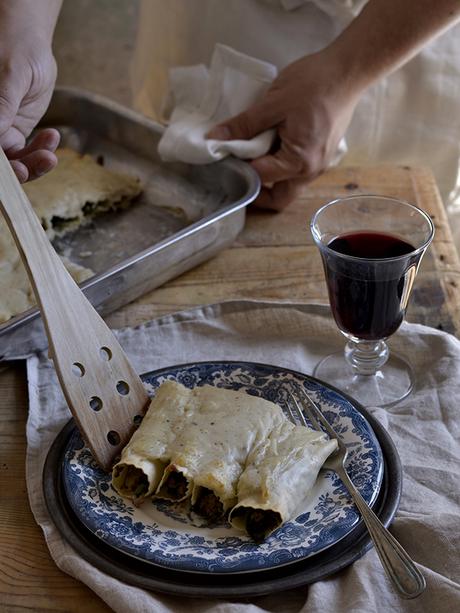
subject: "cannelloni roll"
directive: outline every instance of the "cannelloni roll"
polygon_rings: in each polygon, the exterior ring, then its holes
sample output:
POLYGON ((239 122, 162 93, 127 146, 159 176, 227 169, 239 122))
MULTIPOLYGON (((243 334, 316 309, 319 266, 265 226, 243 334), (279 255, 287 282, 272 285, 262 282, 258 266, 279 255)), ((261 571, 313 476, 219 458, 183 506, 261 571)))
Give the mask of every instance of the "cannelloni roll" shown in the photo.
MULTIPOLYGON (((236 503, 236 492, 238 480, 245 466, 248 455, 256 442, 264 439, 274 427, 285 419, 281 410, 277 405, 246 393, 204 385, 193 390, 192 397, 189 401, 193 408, 187 412, 187 421, 171 446, 171 462, 164 474, 174 475, 174 480, 185 478, 191 487, 191 500, 192 510, 210 520, 216 520, 236 503)), ((164 483, 159 488, 156 495, 166 497, 164 483)))
POLYGON ((263 541, 268 535, 293 516, 297 506, 308 494, 316 480, 319 471, 327 458, 337 447, 336 440, 329 440, 325 434, 285 421, 274 428, 268 437, 255 447, 249 455, 246 467, 239 480, 237 489, 238 503, 230 513, 229 520, 233 526, 246 531, 257 543, 263 541))
POLYGON ((134 433, 128 445, 124 448, 119 462, 114 466, 112 474, 112 485, 119 494, 131 499, 135 504, 139 504, 147 497, 155 492, 162 479, 166 467, 170 460, 172 445, 187 419, 187 413, 190 409, 190 399, 193 392, 183 386, 171 381, 166 381, 159 388, 140 426, 134 433))
POLYGON ((121 495, 130 498, 137 505, 150 496, 176 501, 189 500, 192 511, 213 522, 229 512, 229 520, 235 527, 245 530, 256 542, 260 542, 283 523, 293 517, 297 506, 309 493, 325 460, 336 448, 336 441, 329 440, 325 434, 289 422, 278 405, 247 393, 205 385, 191 390, 176 382, 168 381, 160 386, 140 426, 124 449, 119 462, 113 467, 112 484, 121 495))

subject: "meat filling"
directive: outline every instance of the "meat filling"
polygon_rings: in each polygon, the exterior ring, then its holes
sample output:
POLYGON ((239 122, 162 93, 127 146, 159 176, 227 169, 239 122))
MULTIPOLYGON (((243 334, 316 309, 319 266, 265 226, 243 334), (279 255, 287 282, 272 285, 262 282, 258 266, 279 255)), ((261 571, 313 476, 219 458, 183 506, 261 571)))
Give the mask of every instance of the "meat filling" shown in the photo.
POLYGON ((249 511, 246 518, 246 530, 256 543, 260 543, 281 524, 281 519, 279 514, 270 510, 267 511, 258 509, 254 509, 249 511))
POLYGON ((179 472, 171 471, 168 476, 161 489, 161 493, 169 498, 173 500, 181 500, 186 496, 187 492, 188 483, 186 478, 183 474, 179 472))
POLYGON ((255 509, 239 507, 233 517, 244 518, 245 526, 248 535, 258 544, 262 543, 267 537, 272 532, 281 525, 282 520, 278 512, 270 510, 255 509))
POLYGON ((149 488, 149 483, 147 477, 142 470, 132 466, 121 466, 116 468, 113 478, 118 479, 121 475, 121 479, 119 487, 125 491, 129 491, 133 499, 141 498, 146 494, 149 488))
POLYGON ((202 516, 211 522, 216 521, 222 517, 224 513, 222 502, 219 499, 210 489, 202 487, 200 492, 196 501, 193 506, 192 510, 197 514, 202 516))

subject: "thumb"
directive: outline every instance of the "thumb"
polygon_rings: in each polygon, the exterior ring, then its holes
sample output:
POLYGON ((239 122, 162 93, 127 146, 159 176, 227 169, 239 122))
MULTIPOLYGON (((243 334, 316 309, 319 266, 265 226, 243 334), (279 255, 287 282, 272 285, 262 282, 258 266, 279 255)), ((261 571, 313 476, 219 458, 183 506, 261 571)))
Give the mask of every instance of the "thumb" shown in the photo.
POLYGON ((11 128, 17 114, 22 97, 22 94, 17 86, 10 82, 8 83, 0 83, 0 138, 11 128))
POLYGON ((270 104, 263 102, 252 106, 245 111, 217 125, 207 134, 207 138, 219 140, 247 140, 277 125, 281 120, 280 113, 270 104))
POLYGON ((16 128, 13 129, 20 105, 28 90, 28 74, 26 70, 23 70, 21 65, 8 67, 3 61, 0 65, 0 140, 1 144, 4 149, 19 147, 23 146, 22 142, 25 138, 17 138, 21 136, 16 128))

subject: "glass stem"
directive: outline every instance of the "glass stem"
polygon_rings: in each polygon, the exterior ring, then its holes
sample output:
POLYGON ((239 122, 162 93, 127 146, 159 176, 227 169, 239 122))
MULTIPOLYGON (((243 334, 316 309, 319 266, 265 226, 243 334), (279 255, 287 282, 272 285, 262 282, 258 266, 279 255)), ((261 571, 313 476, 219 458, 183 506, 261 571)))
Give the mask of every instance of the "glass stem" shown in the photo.
POLYGON ((352 368, 355 374, 362 375, 373 375, 387 362, 389 355, 389 349, 384 340, 372 341, 359 340, 357 341, 349 340, 345 347, 345 358, 347 362, 352 368))

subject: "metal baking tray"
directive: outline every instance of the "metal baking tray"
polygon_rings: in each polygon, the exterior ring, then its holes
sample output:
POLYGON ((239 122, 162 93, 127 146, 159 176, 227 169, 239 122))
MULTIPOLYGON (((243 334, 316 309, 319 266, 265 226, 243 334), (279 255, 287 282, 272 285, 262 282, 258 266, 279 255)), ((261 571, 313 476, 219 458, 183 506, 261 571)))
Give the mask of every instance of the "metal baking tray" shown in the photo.
MULTIPOLYGON (((232 243, 244 225, 247 205, 257 197, 260 186, 258 176, 248 164, 232 157, 213 164, 196 166, 180 163, 163 163, 157 153, 157 145, 163 130, 162 126, 135 112, 100 96, 72 88, 56 88, 49 109, 39 126, 54 126, 61 131, 62 144, 92 155, 109 168, 131 173, 141 179, 143 191, 136 203, 125 210, 100 215, 89 224, 54 242, 55 249, 77 263, 93 270, 97 274, 80 285, 87 297, 102 315, 113 311, 213 256, 232 243)), ((33 308, 0 325, 0 360, 13 359, 47 348, 47 340, 38 308, 33 308)))

